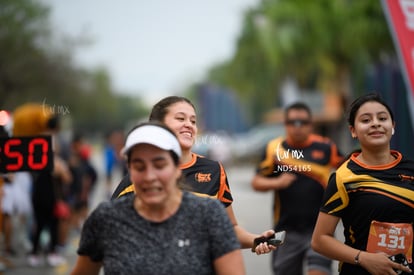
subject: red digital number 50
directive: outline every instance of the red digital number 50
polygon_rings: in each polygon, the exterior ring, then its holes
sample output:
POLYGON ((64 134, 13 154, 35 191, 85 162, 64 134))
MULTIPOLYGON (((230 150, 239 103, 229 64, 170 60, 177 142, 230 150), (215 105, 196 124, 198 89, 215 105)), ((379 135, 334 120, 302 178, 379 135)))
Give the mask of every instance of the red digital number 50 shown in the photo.
POLYGON ((0 170, 4 172, 25 171, 37 171, 47 169, 51 170, 53 166, 53 154, 51 148, 51 137, 47 136, 37 137, 14 137, 0 140, 0 144, 3 149, 0 148, 0 154, 2 159, 0 161, 0 170))

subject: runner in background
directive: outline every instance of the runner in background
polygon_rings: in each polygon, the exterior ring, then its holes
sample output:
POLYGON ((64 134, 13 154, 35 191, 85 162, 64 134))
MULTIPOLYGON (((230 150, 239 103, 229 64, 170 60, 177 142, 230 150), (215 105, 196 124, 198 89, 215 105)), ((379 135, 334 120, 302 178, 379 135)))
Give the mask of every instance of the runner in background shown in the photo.
POLYGON ((70 186, 69 194, 67 199, 71 206, 72 212, 72 224, 76 229, 80 229, 89 212, 90 197, 93 189, 97 181, 97 172, 90 159, 92 149, 85 139, 83 135, 79 133, 75 133, 71 140, 70 147, 71 148, 68 162, 70 170, 73 176, 73 180, 70 186))
POLYGON ((331 260, 313 251, 311 247, 311 238, 324 191, 330 174, 343 160, 342 154, 338 151, 336 146, 330 139, 314 134, 312 124, 312 114, 309 106, 301 102, 296 102, 286 107, 284 112, 285 128, 286 136, 278 137, 268 143, 263 154, 262 161, 257 165, 256 173, 251 183, 253 188, 257 191, 264 192, 270 191, 274 192, 274 227, 276 231, 286 230, 287 232, 285 244, 273 253, 272 264, 274 275, 301 275, 305 269, 308 275, 324 275, 331 274, 331 260))
POLYGON ((121 130, 112 130, 105 136, 104 151, 104 164, 106 184, 108 197, 112 196, 114 181, 117 183, 127 174, 127 170, 125 162, 121 155, 119 153, 123 145, 125 136, 121 130))

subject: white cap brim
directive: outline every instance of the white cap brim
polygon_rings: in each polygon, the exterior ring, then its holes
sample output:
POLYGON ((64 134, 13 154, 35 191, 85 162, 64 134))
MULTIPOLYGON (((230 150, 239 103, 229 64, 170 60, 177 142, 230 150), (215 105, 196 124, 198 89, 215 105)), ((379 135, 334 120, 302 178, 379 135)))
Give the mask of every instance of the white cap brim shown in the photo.
POLYGON ((181 157, 181 148, 179 144, 178 140, 174 134, 160 126, 154 125, 143 125, 136 128, 129 133, 126 139, 125 145, 120 152, 125 156, 131 148, 139 144, 149 144, 168 151, 171 150, 179 157, 181 157))

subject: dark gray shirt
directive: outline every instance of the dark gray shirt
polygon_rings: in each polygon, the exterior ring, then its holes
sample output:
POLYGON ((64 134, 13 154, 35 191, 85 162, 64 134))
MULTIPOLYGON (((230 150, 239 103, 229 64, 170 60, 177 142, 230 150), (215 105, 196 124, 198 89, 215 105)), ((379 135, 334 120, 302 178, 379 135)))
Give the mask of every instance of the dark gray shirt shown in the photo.
POLYGON ((224 208, 218 200, 198 197, 188 192, 184 192, 183 199, 178 211, 171 217, 165 221, 158 223, 150 222, 139 215, 133 207, 134 196, 126 196, 114 201, 101 203, 90 215, 83 226, 78 254, 88 256, 94 261, 103 261, 105 275, 116 274, 159 274, 214 274, 213 261, 220 256, 240 248, 240 244, 235 234, 234 229, 224 208))

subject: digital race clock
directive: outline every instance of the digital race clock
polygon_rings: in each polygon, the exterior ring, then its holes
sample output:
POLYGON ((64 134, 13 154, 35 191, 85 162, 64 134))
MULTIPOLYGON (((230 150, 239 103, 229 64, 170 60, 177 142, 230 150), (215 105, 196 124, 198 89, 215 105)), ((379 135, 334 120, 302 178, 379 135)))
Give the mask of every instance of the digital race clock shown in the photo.
POLYGON ((51 136, 41 135, 43 136, 19 137, 6 137, 0 138, 0 172, 32 171, 51 170, 53 169, 53 153, 51 136))

